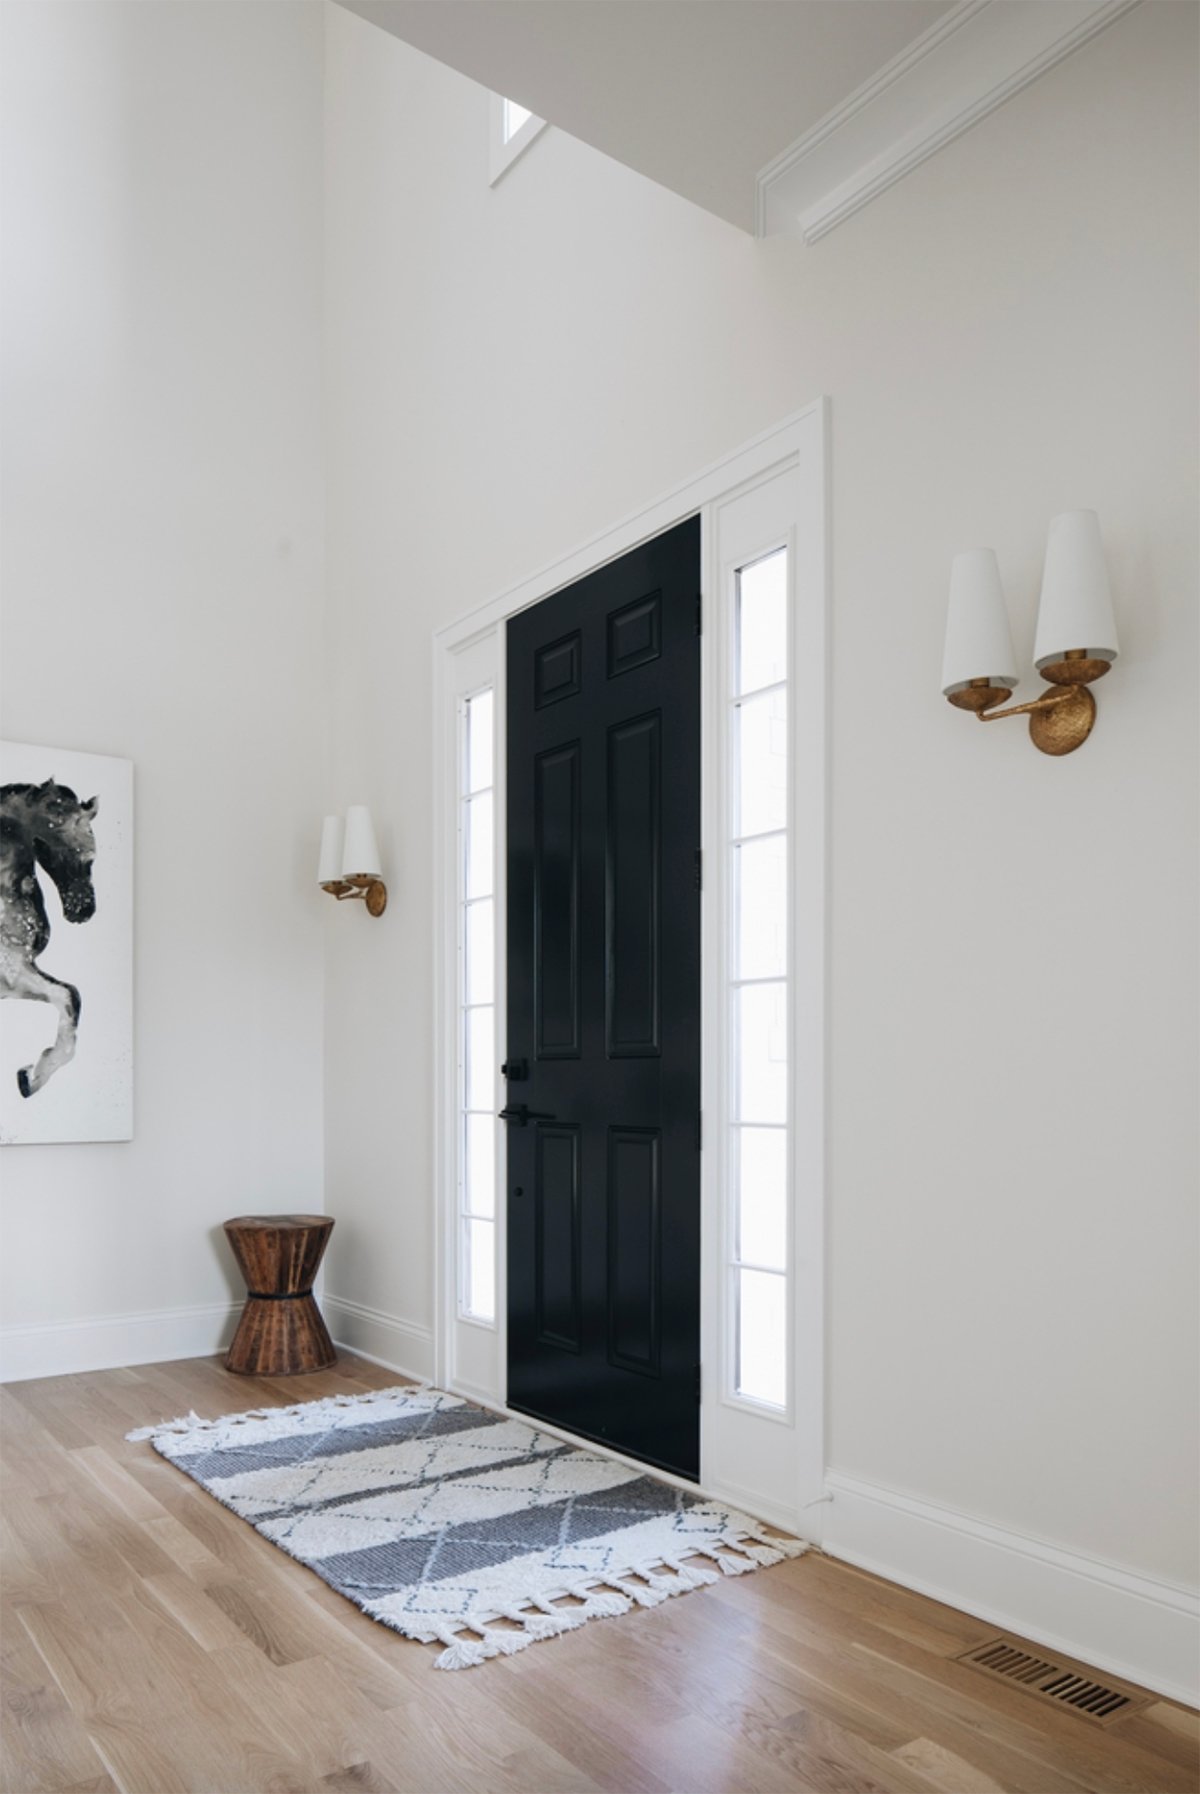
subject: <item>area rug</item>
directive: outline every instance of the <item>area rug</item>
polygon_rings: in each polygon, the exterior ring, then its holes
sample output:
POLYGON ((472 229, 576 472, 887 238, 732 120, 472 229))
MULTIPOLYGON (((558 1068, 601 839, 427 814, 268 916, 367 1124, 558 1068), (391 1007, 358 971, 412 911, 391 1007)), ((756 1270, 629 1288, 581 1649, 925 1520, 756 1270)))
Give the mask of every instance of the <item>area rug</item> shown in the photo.
POLYGON ((148 1440, 162 1456, 373 1618, 415 1641, 444 1644, 436 1668, 464 1669, 603 1618, 657 1605, 669 1597, 800 1554, 802 1542, 768 1534, 749 1516, 433 1388, 409 1386, 205 1420, 193 1415, 127 1435, 148 1440))

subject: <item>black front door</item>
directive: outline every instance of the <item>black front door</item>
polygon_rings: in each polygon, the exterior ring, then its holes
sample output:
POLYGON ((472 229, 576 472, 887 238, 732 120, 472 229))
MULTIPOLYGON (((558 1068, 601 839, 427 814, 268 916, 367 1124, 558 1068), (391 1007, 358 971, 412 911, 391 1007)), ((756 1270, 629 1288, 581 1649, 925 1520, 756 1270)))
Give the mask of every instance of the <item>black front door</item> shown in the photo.
POLYGON ((699 667, 700 524, 694 517, 512 619, 507 628, 508 1080, 508 1400, 512 1407, 693 1479, 699 1471, 700 734, 699 667))

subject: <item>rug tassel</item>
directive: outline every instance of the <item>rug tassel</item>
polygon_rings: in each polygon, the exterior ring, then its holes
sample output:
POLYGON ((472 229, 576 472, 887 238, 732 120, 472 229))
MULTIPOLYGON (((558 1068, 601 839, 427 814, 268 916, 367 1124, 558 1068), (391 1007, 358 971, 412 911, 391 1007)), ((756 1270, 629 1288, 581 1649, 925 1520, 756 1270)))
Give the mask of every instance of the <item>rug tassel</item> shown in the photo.
POLYGON ((582 1602, 580 1606, 554 1609, 549 1613, 535 1613, 515 1610, 502 1616, 515 1622, 518 1630, 498 1630, 485 1626, 479 1639, 462 1638, 448 1629, 435 1634, 445 1647, 436 1659, 433 1667, 443 1670, 455 1670, 474 1667, 497 1656, 515 1654, 536 1642, 574 1630, 594 1619, 620 1616, 631 1611, 634 1600, 616 1592, 581 1592, 582 1602))
POLYGON ((720 1579, 717 1572, 673 1560, 671 1566, 675 1571, 682 1589, 694 1589, 713 1584, 720 1579))
POLYGON ((768 1544, 747 1544, 740 1547, 752 1557, 756 1566, 761 1567, 771 1567, 785 1560, 787 1553, 768 1544))
POLYGON ((642 1583, 626 1580, 622 1584, 637 1605, 646 1608, 657 1606, 670 1597, 671 1590, 661 1586, 662 1579, 657 1579, 657 1583, 642 1583))

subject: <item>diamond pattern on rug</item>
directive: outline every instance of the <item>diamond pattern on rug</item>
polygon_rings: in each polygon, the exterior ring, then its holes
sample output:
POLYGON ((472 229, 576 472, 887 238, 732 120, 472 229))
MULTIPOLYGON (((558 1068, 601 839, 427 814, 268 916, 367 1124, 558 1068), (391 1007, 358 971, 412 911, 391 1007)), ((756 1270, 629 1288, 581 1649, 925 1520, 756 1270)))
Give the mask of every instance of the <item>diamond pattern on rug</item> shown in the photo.
POLYGON ((368 1614, 413 1640, 443 1643, 438 1668, 470 1667, 597 1619, 651 1606, 725 1574, 741 1574, 803 1552, 801 1541, 768 1534, 747 1515, 434 1389, 404 1387, 206 1421, 194 1415, 131 1435, 149 1439, 159 1453, 368 1614))

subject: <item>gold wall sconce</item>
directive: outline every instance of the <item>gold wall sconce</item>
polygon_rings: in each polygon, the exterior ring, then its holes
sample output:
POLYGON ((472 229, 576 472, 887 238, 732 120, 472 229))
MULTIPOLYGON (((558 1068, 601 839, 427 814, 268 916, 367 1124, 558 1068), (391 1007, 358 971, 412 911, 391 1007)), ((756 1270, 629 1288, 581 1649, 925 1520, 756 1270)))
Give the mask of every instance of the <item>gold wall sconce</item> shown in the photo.
POLYGON ((957 556, 953 562, 941 688, 948 701, 984 722, 1028 714, 1031 740, 1041 752, 1058 757, 1072 752, 1086 740, 1094 724, 1097 704, 1088 686, 1108 672, 1119 651, 1106 563, 1096 512, 1076 509, 1053 518, 1049 531, 1034 652, 1035 667, 1051 683, 1041 696, 1027 703, 998 710, 1019 683, 998 563, 992 549, 973 549, 957 556))
POLYGON ((369 811, 366 806, 350 806, 347 812, 344 827, 340 816, 327 816, 323 822, 318 873, 319 887, 339 900, 362 899, 371 917, 381 917, 387 905, 387 887, 382 877, 378 847, 369 811))

